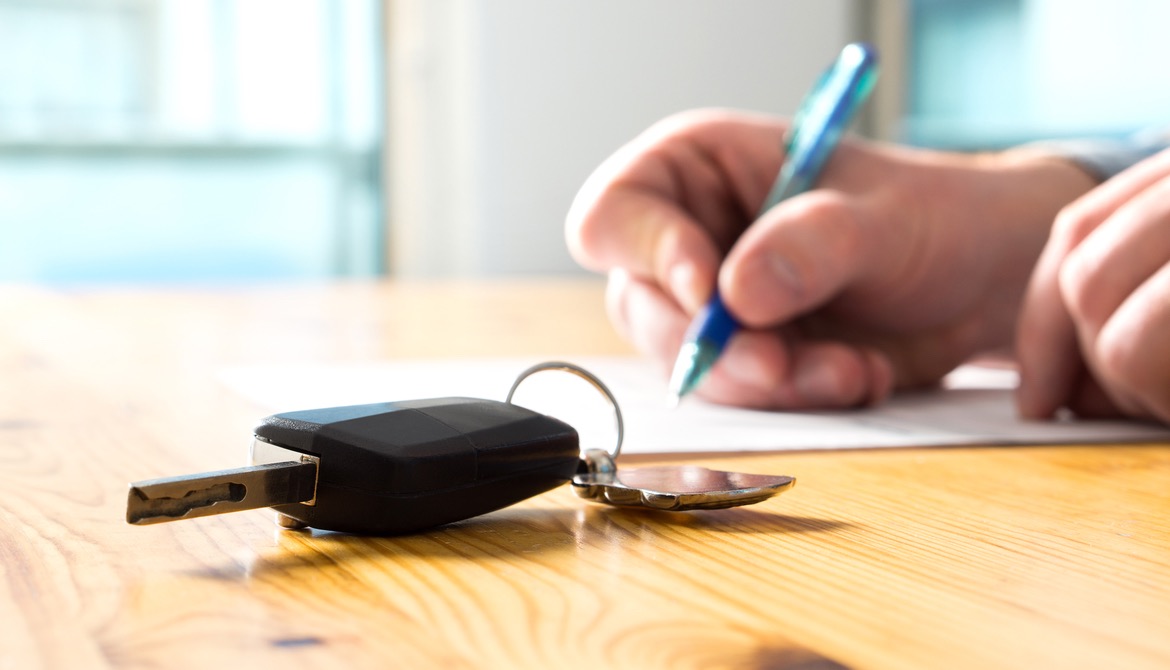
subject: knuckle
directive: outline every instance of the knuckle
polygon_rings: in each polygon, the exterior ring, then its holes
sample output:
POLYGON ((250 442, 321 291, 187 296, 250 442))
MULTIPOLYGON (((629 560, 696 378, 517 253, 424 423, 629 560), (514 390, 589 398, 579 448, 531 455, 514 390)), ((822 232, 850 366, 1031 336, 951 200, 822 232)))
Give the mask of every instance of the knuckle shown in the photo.
POLYGON ((566 234, 570 252, 576 261, 593 270, 601 270, 606 269, 602 261, 601 254, 610 235, 605 222, 599 217, 586 214, 570 221, 566 234))
POLYGON ((798 213, 800 217, 816 225, 816 229, 833 231, 831 235, 818 235, 817 259, 809 259, 811 272, 825 268, 820 260, 824 258, 838 259, 844 261, 857 258, 862 254, 865 235, 854 208, 848 200, 837 192, 824 190, 812 193, 801 201, 803 209, 798 213))
POLYGON ((1074 250, 1062 262, 1057 272, 1057 281, 1062 299, 1071 316, 1078 321, 1100 322, 1102 318, 1102 304, 1100 286, 1100 275, 1097 264, 1082 250, 1074 250))
POLYGON ((1131 404, 1160 416, 1165 420, 1170 420, 1170 384, 1166 373, 1170 367, 1170 356, 1158 349, 1148 347, 1149 342, 1156 341, 1151 333, 1145 332, 1140 328, 1107 327, 1101 333, 1096 342, 1093 353, 1095 366, 1108 387, 1137 402, 1131 404))
POLYGON ((1056 216, 1052 228, 1053 239, 1074 245, 1086 236, 1092 229, 1091 221, 1084 207, 1075 202, 1063 207, 1056 216))
POLYGON ((1136 345, 1136 339, 1132 333, 1125 333, 1118 329, 1105 329, 1097 339, 1094 349, 1095 366, 1106 384, 1125 395, 1140 397, 1146 396, 1158 386, 1150 377, 1153 369, 1148 356, 1136 345))
POLYGON ((1137 364, 1139 358, 1133 354, 1127 338, 1119 338, 1114 336, 1108 331, 1103 333, 1098 337, 1094 354, 1097 365, 1108 379, 1129 382, 1135 381, 1135 375, 1140 374, 1140 368, 1137 364))
POLYGON ((591 252, 596 243, 592 227, 586 218, 570 216, 566 221, 565 232, 565 240, 570 254, 576 262, 587 267, 592 267, 592 259, 591 252))
POLYGON ((608 187, 608 183, 601 183, 601 174, 595 173, 587 181, 575 198, 566 217, 564 229, 565 240, 569 251, 574 260, 586 267, 596 270, 604 269, 599 256, 612 232, 608 230, 610 225, 605 218, 597 214, 598 201, 603 198, 608 187))

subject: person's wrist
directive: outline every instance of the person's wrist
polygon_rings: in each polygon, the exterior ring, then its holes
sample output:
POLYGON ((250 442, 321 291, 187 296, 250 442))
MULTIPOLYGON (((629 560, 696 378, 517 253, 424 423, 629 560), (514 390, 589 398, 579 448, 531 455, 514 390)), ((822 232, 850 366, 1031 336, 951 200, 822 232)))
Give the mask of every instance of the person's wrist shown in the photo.
POLYGON ((1057 157, 1019 150, 972 154, 924 151, 913 154, 914 169, 906 173, 914 188, 905 190, 920 202, 914 204, 926 220, 944 228, 951 247, 946 257, 966 260, 968 281, 981 289, 983 303, 978 321, 968 324, 962 347, 981 353, 1009 350, 1013 345, 1018 315, 1031 274, 1059 210, 1096 185, 1078 166, 1057 157))
POLYGON ((1010 352, 1014 347, 1016 326, 1025 293, 1040 254, 1048 240, 1054 222, 1061 210, 1097 185, 1097 180, 1072 161, 1022 147, 980 157, 980 168, 988 173, 991 192, 982 195, 988 203, 987 224, 993 227, 996 246, 993 281, 997 287, 998 301, 1002 309, 999 315, 1007 340, 998 344, 1010 352))
POLYGON ((978 159, 981 169, 988 175, 990 191, 981 195, 987 202, 987 223, 996 227, 996 239, 1002 243, 999 256, 1009 267, 998 267, 999 272, 1008 273, 1015 269, 1026 269, 1028 276, 1047 240, 1056 217, 1063 208, 1096 186, 1098 182, 1073 161, 1022 147, 982 156, 978 159))

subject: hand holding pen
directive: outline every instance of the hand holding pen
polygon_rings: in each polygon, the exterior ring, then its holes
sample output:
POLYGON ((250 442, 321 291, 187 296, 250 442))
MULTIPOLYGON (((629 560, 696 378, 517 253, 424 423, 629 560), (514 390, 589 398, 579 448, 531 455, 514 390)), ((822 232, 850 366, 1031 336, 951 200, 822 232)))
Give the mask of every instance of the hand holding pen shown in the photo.
POLYGON ((929 385, 974 354, 1010 348, 1025 284, 1057 210, 1093 185, 1080 171, 1059 162, 1012 154, 973 156, 924 151, 843 138, 815 179, 816 187, 787 198, 774 207, 763 207, 797 135, 786 120, 726 110, 706 110, 676 115, 655 125, 604 162, 583 186, 570 211, 566 231, 570 250, 583 266, 609 272, 609 308, 614 325, 638 349, 659 361, 666 376, 677 357, 689 325, 715 291, 740 326, 695 394, 720 403, 771 409, 836 408, 878 402, 895 388, 929 385))
MULTIPOLYGON (((873 49, 860 43, 846 46, 834 64, 828 69, 805 99, 785 140, 785 156, 774 183, 757 215, 757 219, 778 204, 813 187, 825 164, 830 158, 847 126, 872 89, 877 75, 877 57, 873 49)), ((692 323, 674 366, 669 386, 675 402, 695 389, 717 361, 733 335, 742 326, 729 311, 717 291, 692 323)))

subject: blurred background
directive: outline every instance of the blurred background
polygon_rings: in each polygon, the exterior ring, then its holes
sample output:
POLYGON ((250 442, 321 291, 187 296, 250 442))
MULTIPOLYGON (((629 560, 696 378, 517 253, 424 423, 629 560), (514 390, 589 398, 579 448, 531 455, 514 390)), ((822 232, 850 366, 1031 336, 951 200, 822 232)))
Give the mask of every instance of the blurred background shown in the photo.
POLYGON ((877 43, 883 55, 882 79, 858 131, 876 138, 960 150, 989 150, 1039 138, 1118 135, 1170 122, 1170 94, 1159 55, 1170 4, 1153 0, 803 0, 594 0, 572 3, 510 0, 0 0, 0 280, 69 283, 189 283, 304 280, 359 276, 476 277, 580 273, 563 247, 562 220, 578 187, 600 161, 655 120, 686 108, 723 105, 787 115, 844 43, 861 38, 877 43))

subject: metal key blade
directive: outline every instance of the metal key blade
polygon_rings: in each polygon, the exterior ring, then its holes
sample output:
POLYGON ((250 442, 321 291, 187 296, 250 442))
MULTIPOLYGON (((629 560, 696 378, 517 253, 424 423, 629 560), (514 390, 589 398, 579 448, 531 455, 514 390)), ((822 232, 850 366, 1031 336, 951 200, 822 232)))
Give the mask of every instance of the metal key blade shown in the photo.
POLYGON ((318 465, 316 461, 292 461, 280 463, 265 464, 194 475, 163 478, 132 483, 128 493, 126 519, 128 523, 138 525, 153 524, 284 504, 313 501, 315 494, 318 465))

